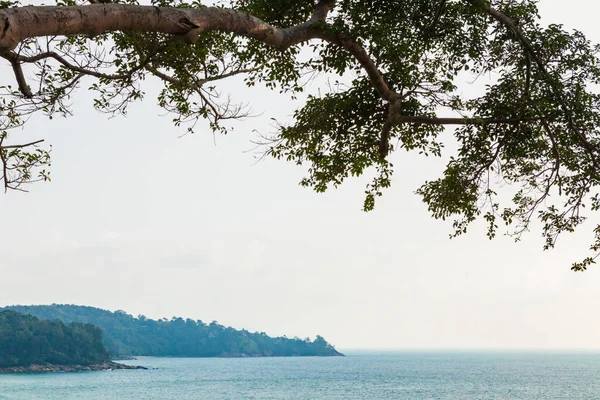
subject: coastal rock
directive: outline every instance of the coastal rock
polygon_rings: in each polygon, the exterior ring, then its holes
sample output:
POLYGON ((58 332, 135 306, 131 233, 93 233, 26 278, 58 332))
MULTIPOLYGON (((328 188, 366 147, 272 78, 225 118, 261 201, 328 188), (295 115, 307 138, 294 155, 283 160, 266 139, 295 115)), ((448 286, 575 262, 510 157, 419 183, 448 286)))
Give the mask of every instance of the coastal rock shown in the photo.
POLYGON ((17 373, 34 373, 57 372, 70 372, 93 371, 127 369, 147 369, 146 367, 138 366, 133 366, 112 362, 105 362, 100 364, 84 366, 80 365, 52 365, 52 364, 24 366, 4 368, 0 368, 0 374, 17 373))

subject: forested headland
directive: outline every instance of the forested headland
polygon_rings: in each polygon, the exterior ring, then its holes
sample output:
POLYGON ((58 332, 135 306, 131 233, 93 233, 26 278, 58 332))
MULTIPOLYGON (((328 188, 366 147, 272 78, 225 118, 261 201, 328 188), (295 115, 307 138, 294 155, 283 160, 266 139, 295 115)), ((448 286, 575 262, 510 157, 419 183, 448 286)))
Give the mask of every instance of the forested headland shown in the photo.
POLYGON ((0 311, 0 372, 37 372, 63 370, 77 370, 104 369, 120 367, 109 361, 110 355, 102 343, 102 333, 100 328, 88 323, 71 323, 67 325, 59 320, 41 320, 34 316, 21 314, 11 310, 0 311))
POLYGON ((92 324, 103 330, 103 344, 114 358, 133 356, 216 357, 304 356, 342 356, 339 352, 321 336, 317 336, 315 340, 283 337, 271 337, 263 332, 255 333, 224 326, 215 321, 208 323, 198 320, 178 318, 153 320, 141 315, 137 317, 130 315, 123 311, 112 312, 92 307, 60 304, 32 306, 10 306, 5 308, 47 320, 60 320, 66 323, 92 324))

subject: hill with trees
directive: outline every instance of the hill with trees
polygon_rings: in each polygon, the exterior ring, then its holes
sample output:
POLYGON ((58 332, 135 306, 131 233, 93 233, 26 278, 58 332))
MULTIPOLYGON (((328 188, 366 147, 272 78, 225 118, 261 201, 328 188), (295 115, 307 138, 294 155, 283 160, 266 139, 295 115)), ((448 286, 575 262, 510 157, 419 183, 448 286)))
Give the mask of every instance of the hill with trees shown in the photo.
POLYGON ((97 327, 88 323, 72 323, 65 325, 61 320, 41 320, 34 316, 21 314, 11 310, 0 311, 0 369, 5 368, 52 364, 61 366, 76 365, 84 366, 101 364, 109 361, 109 354, 102 343, 102 331, 97 327))
POLYGON ((93 307, 70 305, 55 305, 21 306, 10 306, 5 308, 49 320, 61 320, 67 323, 93 324, 103 330, 104 344, 109 352, 115 357, 134 356, 215 357, 302 356, 338 356, 343 355, 318 335, 315 340, 281 337, 271 338, 263 332, 255 333, 223 326, 214 321, 208 324, 201 321, 174 317, 170 320, 165 319, 153 320, 141 315, 136 318, 123 311, 112 312, 93 307))

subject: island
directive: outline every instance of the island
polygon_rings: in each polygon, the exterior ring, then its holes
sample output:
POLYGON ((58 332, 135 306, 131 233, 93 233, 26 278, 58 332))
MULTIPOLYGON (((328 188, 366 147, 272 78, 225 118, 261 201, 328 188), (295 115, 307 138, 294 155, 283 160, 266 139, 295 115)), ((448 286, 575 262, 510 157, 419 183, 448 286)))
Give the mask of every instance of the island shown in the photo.
POLYGON ((5 308, 47 320, 60 320, 67 323, 92 324, 102 330, 102 342, 112 359, 122 359, 134 356, 181 357, 248 357, 299 356, 344 356, 322 337, 317 335, 315 339, 304 338, 272 337, 263 332, 251 332, 224 326, 216 322, 206 323, 200 320, 185 319, 177 317, 154 320, 141 315, 134 317, 123 311, 114 312, 87 306, 51 304, 53 305, 11 306, 5 308))
POLYGON ((145 369, 145 368, 120 364, 111 361, 109 353, 102 343, 102 330, 90 323, 71 323, 67 325, 59 320, 42 320, 30 315, 23 314, 10 310, 0 311, 0 373, 37 372, 82 371, 122 369, 145 369))

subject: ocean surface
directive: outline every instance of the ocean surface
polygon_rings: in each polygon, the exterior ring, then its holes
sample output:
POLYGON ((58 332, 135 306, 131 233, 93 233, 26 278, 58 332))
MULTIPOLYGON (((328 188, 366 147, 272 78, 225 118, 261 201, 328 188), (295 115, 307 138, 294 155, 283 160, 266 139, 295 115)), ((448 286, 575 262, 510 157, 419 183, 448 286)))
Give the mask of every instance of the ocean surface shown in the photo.
POLYGON ((428 352, 408 352, 381 355, 367 354, 327 358, 256 358, 234 359, 144 358, 124 362, 154 369, 67 373, 0 375, 0 399, 70 400, 125 399, 336 399, 600 399, 600 354, 576 353, 428 352))

